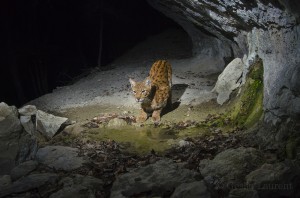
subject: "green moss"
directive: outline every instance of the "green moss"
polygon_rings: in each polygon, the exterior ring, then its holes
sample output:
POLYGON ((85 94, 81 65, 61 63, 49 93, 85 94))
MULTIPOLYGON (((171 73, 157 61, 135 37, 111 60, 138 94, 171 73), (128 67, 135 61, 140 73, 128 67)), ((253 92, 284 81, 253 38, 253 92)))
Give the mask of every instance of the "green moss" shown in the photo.
POLYGON ((287 142, 285 152, 286 150, 286 157, 290 159, 295 159, 296 155, 296 150, 299 145, 300 147, 300 138, 289 138, 287 142))
POLYGON ((224 131, 232 131, 232 129, 236 127, 243 128, 249 128, 259 121, 263 114, 263 65, 262 60, 258 60, 251 66, 247 76, 245 84, 241 88, 238 93, 237 89, 234 94, 237 96, 234 97, 226 104, 220 107, 220 111, 226 109, 224 113, 218 113, 212 117, 213 119, 209 118, 201 127, 211 127, 220 128, 224 131))
POLYGON ((233 104, 230 111, 227 116, 228 116, 232 119, 233 125, 240 127, 244 127, 248 128, 252 126, 259 121, 263 114, 263 65, 261 60, 259 60, 252 65, 248 74, 246 82, 242 87, 240 95, 237 99, 233 104))

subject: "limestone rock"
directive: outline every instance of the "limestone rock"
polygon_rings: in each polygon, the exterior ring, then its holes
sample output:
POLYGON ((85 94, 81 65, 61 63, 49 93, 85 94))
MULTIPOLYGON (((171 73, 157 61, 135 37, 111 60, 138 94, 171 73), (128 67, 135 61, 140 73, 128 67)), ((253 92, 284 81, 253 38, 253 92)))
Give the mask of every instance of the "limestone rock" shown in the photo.
POLYGON ((42 111, 38 110, 37 112, 36 121, 36 129, 46 137, 50 139, 56 134, 62 125, 63 124, 69 119, 67 118, 55 116, 51 114, 46 113, 42 111))
POLYGON ((299 84, 300 80, 299 69, 300 30, 299 19, 300 8, 299 4, 292 0, 282 1, 260 1, 256 0, 246 1, 239 0, 235 1, 228 0, 216 1, 201 0, 195 1, 184 0, 180 1, 158 0, 148 0, 148 3, 156 9, 175 21, 189 34, 193 43, 193 52, 217 60, 227 59, 228 60, 233 57, 242 57, 246 54, 244 73, 243 78, 245 78, 249 67, 257 57, 262 58, 264 67, 264 109, 269 110, 265 112, 265 122, 272 125, 275 118, 280 122, 286 117, 295 117, 299 119, 300 115, 299 94, 299 84))
POLYGON ((24 176, 25 176, 37 168, 38 164, 36 161, 34 161, 30 160, 20 164, 12 169, 10 174, 13 181, 14 181, 24 176))
POLYGON ((35 135, 36 129, 36 116, 37 110, 36 106, 32 105, 27 105, 19 109, 18 110, 18 111, 20 115, 20 121, 25 131, 31 135, 35 135))
POLYGON ((300 170, 299 166, 295 163, 291 161, 287 160, 288 161, 271 164, 264 164, 259 168, 253 171, 246 176, 246 182, 259 192, 260 197, 298 197, 300 194, 300 170))
POLYGON ((258 167, 263 163, 263 157, 261 152, 253 148, 247 148, 242 147, 235 149, 229 149, 224 151, 220 153, 212 160, 204 160, 200 161, 200 172, 204 177, 206 182, 213 186, 217 188, 227 189, 240 184, 243 183, 245 176, 250 172, 254 170, 258 167))
POLYGON ((51 183, 53 184, 58 179, 58 175, 57 175, 53 173, 42 173, 38 174, 32 174, 22 178, 14 182, 13 183, 2 188, 0 188, 0 197, 3 197, 9 195, 13 193, 19 193, 28 191, 34 189, 38 188, 46 184, 51 183))
POLYGON ((9 106, 3 102, 1 102, 0 105, 0 140, 6 138, 12 138, 17 136, 21 133, 22 129, 21 123, 20 122, 18 118, 18 112, 15 106, 9 106))
POLYGON ((240 58, 236 58, 228 64, 224 70, 219 76, 216 84, 213 90, 211 90, 218 93, 217 102, 222 105, 225 102, 230 98, 230 93, 231 95, 232 91, 239 87, 241 83, 241 79, 243 71, 244 65, 241 59, 240 58))
MULTIPOLYGON (((111 190, 111 197, 113 198, 130 197, 134 195, 145 193, 150 196, 160 196, 165 195, 172 192, 178 186, 183 183, 190 183, 196 181, 195 177, 200 176, 196 172, 186 169, 185 169, 180 165, 175 163, 170 160, 163 159, 153 164, 148 165, 131 171, 131 172, 119 176, 114 183, 111 190)), ((179 193, 184 190, 178 189, 179 193)))
POLYGON ((11 185, 12 181, 11 176, 9 175, 3 175, 1 176, 0 177, 0 189, 4 188, 9 185, 11 185))
POLYGON ((108 123, 107 127, 114 128, 116 128, 126 126, 128 125, 126 121, 123 119, 118 118, 114 118, 112 119, 108 122, 108 123))
POLYGON ((85 161, 83 158, 78 156, 79 149, 75 148, 60 146, 47 146, 39 149, 36 155, 37 161, 48 166, 57 170, 62 170, 69 171, 74 170, 82 166, 85 161))
POLYGON ((37 110, 36 106, 32 105, 28 105, 24 106, 22 108, 18 109, 19 114, 22 116, 32 116, 36 115, 37 111, 37 110))
POLYGON ((34 159, 37 151, 38 149, 38 142, 36 138, 26 133, 23 133, 18 142, 19 142, 19 146, 18 155, 16 159, 16 164, 20 164, 20 163, 34 159))
MULTIPOLYGON (((258 192, 255 190, 251 188, 236 188, 232 190, 231 190, 228 197, 231 198, 259 198, 258 192)), ((245 187, 247 186, 244 183, 245 187)))
POLYGON ((36 131, 34 122, 32 121, 32 117, 27 115, 25 116, 20 116, 20 121, 24 129, 28 134, 33 135, 35 134, 35 130, 36 131))
POLYGON ((91 198, 95 197, 95 193, 91 190, 83 186, 79 185, 75 185, 71 187, 65 187, 50 195, 49 198, 66 198, 70 197, 83 198, 91 198))
POLYGON ((85 130, 83 126, 82 127, 82 123, 74 123, 76 124, 69 125, 64 128, 64 132, 69 133, 67 134, 72 134, 77 135, 84 131, 85 130))
POLYGON ((0 104, 0 175, 9 174, 10 170, 15 166, 15 159, 17 158, 20 145, 19 144, 19 139, 22 133, 22 127, 20 122, 18 118, 18 113, 16 107, 12 106, 8 106, 8 105, 2 102, 0 104))
POLYGON ((90 197, 95 197, 95 191, 100 190, 102 190, 104 184, 102 180, 90 176, 74 175, 70 176, 72 177, 67 177, 62 179, 62 180, 58 183, 63 185, 63 188, 55 193, 51 194, 50 198, 54 198, 73 197, 77 197, 81 198, 90 197))
POLYGON ((187 147, 193 145, 193 143, 189 141, 184 140, 180 140, 178 143, 179 147, 187 147))
POLYGON ((184 183, 177 187, 171 197, 172 198, 184 198, 182 197, 191 198, 203 198, 212 197, 212 196, 208 189, 203 180, 201 181, 197 181, 189 183, 184 183))

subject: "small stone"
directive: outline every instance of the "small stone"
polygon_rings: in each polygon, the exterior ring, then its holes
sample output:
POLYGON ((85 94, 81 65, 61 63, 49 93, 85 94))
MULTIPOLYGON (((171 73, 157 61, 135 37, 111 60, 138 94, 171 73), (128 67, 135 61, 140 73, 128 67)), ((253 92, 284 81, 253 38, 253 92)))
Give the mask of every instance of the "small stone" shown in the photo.
POLYGON ((192 143, 188 141, 184 140, 181 140, 178 142, 179 146, 180 147, 186 147, 192 145, 192 143))
POLYGON ((67 118, 55 116, 51 114, 46 113, 42 111, 38 110, 37 112, 36 121, 36 129, 46 137, 50 139, 56 134, 62 125, 63 124, 69 119, 67 118))
POLYGON ((31 116, 36 115, 37 111, 37 110, 36 106, 32 105, 28 105, 24 106, 22 108, 18 109, 19 114, 22 116, 31 116))
POLYGON ((80 124, 75 124, 66 126, 64 130, 64 132, 68 133, 69 134, 73 134, 77 135, 81 133, 81 132, 85 130, 83 126, 79 123, 80 124))
POLYGON ((118 118, 114 118, 112 119, 108 122, 108 123, 107 127, 114 128, 119 127, 123 127, 128 125, 126 121, 123 119, 118 118))

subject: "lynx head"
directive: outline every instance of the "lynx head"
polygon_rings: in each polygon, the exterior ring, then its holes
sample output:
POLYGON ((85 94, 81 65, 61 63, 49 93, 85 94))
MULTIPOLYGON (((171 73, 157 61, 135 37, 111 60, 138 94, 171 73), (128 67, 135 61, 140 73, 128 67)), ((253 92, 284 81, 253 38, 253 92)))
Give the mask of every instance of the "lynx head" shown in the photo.
POLYGON ((150 95, 151 91, 151 81, 149 77, 147 77, 144 81, 140 82, 137 82, 135 81, 130 78, 129 81, 130 82, 133 94, 136 100, 136 101, 141 103, 150 95))

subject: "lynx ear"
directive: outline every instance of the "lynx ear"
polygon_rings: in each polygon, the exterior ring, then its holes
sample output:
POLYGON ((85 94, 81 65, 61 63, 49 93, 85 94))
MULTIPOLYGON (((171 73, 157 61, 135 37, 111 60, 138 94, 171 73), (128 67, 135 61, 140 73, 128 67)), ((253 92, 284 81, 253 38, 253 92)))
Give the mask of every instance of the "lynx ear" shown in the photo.
POLYGON ((136 82, 132 79, 130 77, 129 81, 131 85, 131 87, 135 86, 136 84, 136 82))
POLYGON ((151 81, 149 77, 147 77, 144 82, 145 82, 146 87, 147 86, 151 86, 151 81))

